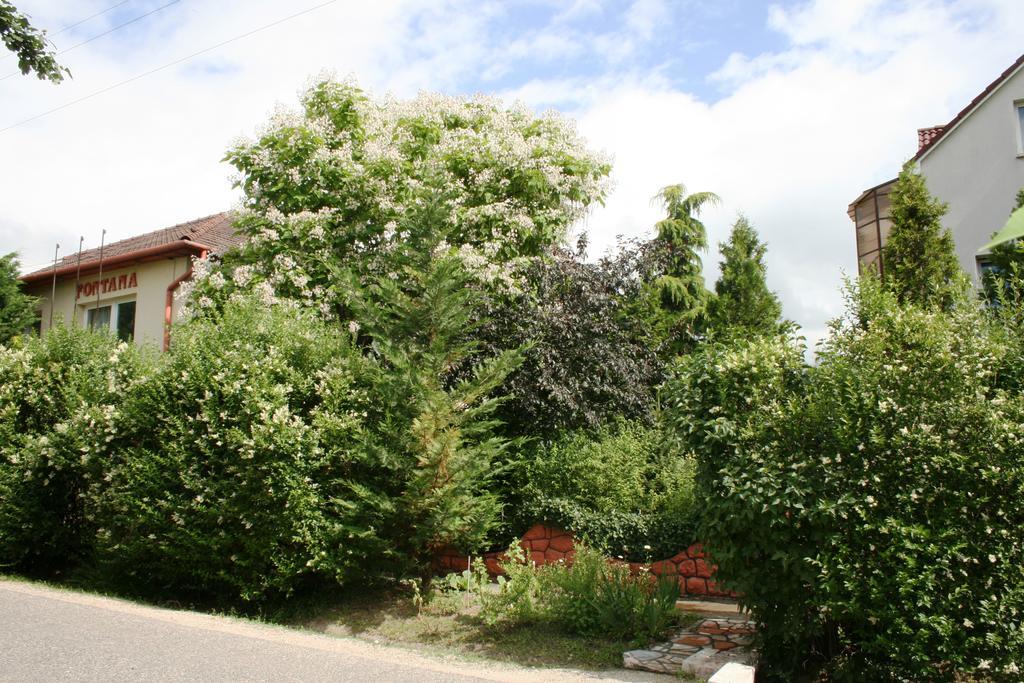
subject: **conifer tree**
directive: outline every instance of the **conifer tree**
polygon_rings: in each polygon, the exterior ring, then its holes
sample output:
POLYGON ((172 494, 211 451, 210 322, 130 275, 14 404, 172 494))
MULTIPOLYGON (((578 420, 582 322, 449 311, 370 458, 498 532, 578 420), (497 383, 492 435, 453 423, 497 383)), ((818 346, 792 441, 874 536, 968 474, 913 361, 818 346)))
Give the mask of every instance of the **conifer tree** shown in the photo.
POLYGON ((891 194, 892 204, 891 211, 892 227, 883 251, 884 280, 888 288, 895 293, 900 302, 948 309, 964 287, 963 273, 959 265, 951 233, 940 223, 949 206, 931 195, 922 176, 915 171, 912 161, 903 167, 891 194))
POLYGON ((766 270, 763 260, 767 246, 759 240, 756 231, 747 219, 741 216, 734 225, 727 242, 720 243, 719 248, 723 258, 720 276, 715 286, 715 297, 709 302, 708 325, 713 332, 721 336, 748 336, 773 334, 781 331, 784 327, 780 320, 782 311, 781 304, 775 293, 768 289, 766 278, 766 270))
POLYGON ((718 196, 710 192, 699 192, 688 195, 683 184, 664 187, 657 196, 665 203, 667 217, 656 224, 657 239, 667 250, 665 273, 656 281, 663 307, 669 311, 694 315, 702 309, 706 302, 708 294, 704 283, 700 253, 707 248, 707 236, 705 227, 697 216, 706 205, 720 203, 718 196))
POLYGON ((35 298, 25 294, 21 289, 21 284, 18 279, 18 261, 14 252, 0 257, 0 344, 4 344, 30 326, 35 319, 35 298))
POLYGON ((431 256, 424 265, 407 265, 400 278, 381 278, 355 302, 355 312, 364 325, 381 368, 377 382, 379 406, 368 451, 375 455, 376 485, 368 488, 361 479, 362 497, 377 523, 374 532, 390 541, 395 557, 408 564, 402 569, 429 577, 430 562, 438 551, 450 547, 471 551, 479 549, 498 519, 501 504, 488 487, 495 463, 512 442, 499 436, 494 412, 504 399, 493 393, 522 360, 521 350, 509 350, 477 363, 469 375, 456 379, 456 371, 477 356, 477 344, 472 338, 474 308, 478 303, 461 260, 451 255, 431 256))
POLYGON ((707 248, 706 228, 697 216, 705 206, 719 204, 720 198, 710 191, 688 194, 683 184, 664 187, 655 197, 664 203, 667 216, 656 224, 657 234, 650 244, 650 262, 639 275, 645 284, 638 298, 626 306, 649 330, 649 342, 663 358, 675 356, 689 348, 699 319, 704 313, 710 294, 705 286, 700 253, 707 248))

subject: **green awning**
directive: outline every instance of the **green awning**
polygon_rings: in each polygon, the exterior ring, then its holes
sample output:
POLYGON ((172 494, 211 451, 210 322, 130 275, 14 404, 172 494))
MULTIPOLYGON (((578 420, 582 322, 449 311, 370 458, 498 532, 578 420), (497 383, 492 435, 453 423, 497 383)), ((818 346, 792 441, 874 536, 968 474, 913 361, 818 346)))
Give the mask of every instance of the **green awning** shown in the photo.
POLYGON ((1024 238, 1024 206, 1013 212, 1005 226, 996 233, 990 242, 977 251, 978 254, 989 253, 993 247, 1006 242, 1017 239, 1024 238))

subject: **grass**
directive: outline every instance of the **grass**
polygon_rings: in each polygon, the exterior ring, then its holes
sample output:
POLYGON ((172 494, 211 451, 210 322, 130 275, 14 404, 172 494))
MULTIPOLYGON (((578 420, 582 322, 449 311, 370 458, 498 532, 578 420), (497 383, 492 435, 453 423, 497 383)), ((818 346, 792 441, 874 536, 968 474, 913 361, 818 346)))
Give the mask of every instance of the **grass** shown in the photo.
POLYGON ((622 653, 632 647, 631 642, 579 636, 566 633, 549 624, 533 624, 515 627, 504 625, 489 627, 478 616, 479 606, 474 595, 467 593, 441 593, 427 601, 418 614, 409 593, 395 588, 384 588, 372 593, 343 594, 332 597, 326 603, 321 595, 318 605, 293 605, 289 615, 278 615, 272 620, 287 626, 302 628, 332 635, 354 637, 377 643, 395 644, 422 650, 437 651, 538 667, 570 667, 596 670, 621 667, 622 653))

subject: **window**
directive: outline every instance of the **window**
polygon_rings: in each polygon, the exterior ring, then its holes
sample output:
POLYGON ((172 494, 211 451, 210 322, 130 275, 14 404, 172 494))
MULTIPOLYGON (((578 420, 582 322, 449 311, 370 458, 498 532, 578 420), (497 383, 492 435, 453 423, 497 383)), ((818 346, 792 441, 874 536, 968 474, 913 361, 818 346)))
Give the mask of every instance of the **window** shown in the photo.
POLYGON ((130 300, 106 305, 86 310, 86 326, 92 330, 109 330, 115 333, 119 340, 126 341, 133 339, 135 334, 136 308, 136 300, 130 300))
POLYGON ((87 313, 87 327, 91 330, 98 330, 109 329, 111 316, 111 307, 110 305, 97 308, 89 309, 87 313))
POLYGON ((1015 105, 1017 117, 1018 131, 1018 151, 1019 155, 1024 156, 1024 101, 1017 101, 1015 105))
POLYGON ((134 338, 136 302, 134 300, 117 304, 116 326, 117 336, 120 341, 128 341, 134 338))
POLYGON ((999 268, 991 261, 989 255, 984 255, 982 256, 976 257, 976 264, 978 273, 981 280, 983 281, 989 273, 997 273, 999 268))

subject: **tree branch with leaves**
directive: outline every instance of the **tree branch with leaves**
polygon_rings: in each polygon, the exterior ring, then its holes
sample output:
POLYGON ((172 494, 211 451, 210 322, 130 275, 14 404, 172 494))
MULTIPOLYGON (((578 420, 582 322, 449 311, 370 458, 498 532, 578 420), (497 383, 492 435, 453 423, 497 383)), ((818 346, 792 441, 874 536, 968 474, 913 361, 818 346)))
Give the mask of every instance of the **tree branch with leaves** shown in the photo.
POLYGON ((70 76, 70 71, 56 61, 54 51, 46 38, 46 32, 36 28, 30 23, 27 16, 19 12, 9 0, 0 0, 0 36, 6 48, 15 54, 18 60, 18 66, 23 75, 34 71, 39 79, 59 83, 63 81, 66 76, 70 76))

